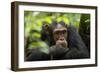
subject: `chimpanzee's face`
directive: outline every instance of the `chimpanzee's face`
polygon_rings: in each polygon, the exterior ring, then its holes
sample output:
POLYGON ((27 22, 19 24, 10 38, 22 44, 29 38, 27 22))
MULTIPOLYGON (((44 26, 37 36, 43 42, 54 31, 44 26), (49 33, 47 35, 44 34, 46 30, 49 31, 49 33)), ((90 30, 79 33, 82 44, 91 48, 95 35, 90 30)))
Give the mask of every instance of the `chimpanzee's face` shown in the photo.
POLYGON ((66 39, 67 37, 67 28, 63 26, 60 25, 62 24, 58 24, 57 26, 53 31, 53 35, 55 42, 58 40, 62 40, 62 41, 66 39))

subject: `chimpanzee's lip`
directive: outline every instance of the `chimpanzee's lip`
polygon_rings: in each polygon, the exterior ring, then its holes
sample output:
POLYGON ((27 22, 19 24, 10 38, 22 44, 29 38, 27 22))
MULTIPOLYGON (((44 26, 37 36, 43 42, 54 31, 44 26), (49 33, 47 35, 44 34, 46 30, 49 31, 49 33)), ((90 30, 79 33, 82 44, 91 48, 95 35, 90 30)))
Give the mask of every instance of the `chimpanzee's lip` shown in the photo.
POLYGON ((58 40, 65 40, 62 38, 60 39, 58 40))

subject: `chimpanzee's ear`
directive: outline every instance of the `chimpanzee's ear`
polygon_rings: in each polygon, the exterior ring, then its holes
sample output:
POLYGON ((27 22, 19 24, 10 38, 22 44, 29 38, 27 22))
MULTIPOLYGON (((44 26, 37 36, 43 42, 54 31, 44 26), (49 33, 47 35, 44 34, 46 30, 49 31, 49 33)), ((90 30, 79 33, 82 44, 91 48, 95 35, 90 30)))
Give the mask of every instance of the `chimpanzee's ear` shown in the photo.
POLYGON ((48 42, 49 47, 50 46, 54 43, 53 38, 52 31, 51 24, 49 24, 45 22, 43 22, 41 33, 41 40, 44 41, 48 42))
POLYGON ((46 22, 43 22, 42 25, 42 30, 46 30, 46 32, 49 28, 49 26, 50 24, 46 22))

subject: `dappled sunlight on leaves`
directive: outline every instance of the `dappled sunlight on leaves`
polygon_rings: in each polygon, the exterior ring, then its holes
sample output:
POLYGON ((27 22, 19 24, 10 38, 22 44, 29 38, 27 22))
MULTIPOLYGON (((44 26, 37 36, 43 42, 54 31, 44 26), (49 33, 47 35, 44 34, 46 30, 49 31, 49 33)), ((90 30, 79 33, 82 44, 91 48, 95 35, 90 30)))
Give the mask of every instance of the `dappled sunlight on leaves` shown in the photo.
MULTIPOLYGON (((29 11, 25 11, 24 14, 24 22, 25 26, 24 31, 25 31, 24 36, 27 38, 29 38, 29 41, 27 43, 27 48, 25 49, 29 48, 27 49, 33 49, 42 48, 40 50, 46 53, 50 52, 48 50, 49 46, 47 45, 48 43, 47 44, 48 40, 47 42, 43 42, 41 39, 41 32, 42 26, 44 21, 48 23, 50 25, 51 24, 53 20, 59 22, 63 21, 64 23, 65 21, 66 25, 68 25, 72 24, 78 29, 79 29, 80 21, 81 14, 76 13, 78 14, 72 13, 67 13, 53 12, 39 12, 29 11)), ((88 21, 87 19, 86 23, 88 21)))

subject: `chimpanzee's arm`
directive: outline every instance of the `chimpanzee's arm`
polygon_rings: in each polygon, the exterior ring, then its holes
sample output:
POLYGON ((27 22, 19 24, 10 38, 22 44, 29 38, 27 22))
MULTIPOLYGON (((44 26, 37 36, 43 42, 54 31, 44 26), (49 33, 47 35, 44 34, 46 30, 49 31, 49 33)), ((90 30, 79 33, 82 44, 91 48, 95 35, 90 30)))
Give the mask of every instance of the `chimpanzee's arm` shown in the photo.
POLYGON ((68 46, 70 49, 68 53, 66 54, 65 58, 69 58, 67 59, 72 58, 77 58, 75 59, 79 58, 81 59, 82 58, 89 58, 89 53, 86 46, 85 45, 85 44, 82 40, 82 39, 77 30, 74 26, 72 26, 72 25, 68 27, 68 46))
POLYGON ((27 57, 26 61, 39 61, 46 60, 50 60, 50 55, 40 51, 40 50, 35 49, 33 50, 32 51, 28 57, 27 57))
POLYGON ((59 60, 63 58, 69 49, 70 48, 63 48, 55 45, 51 47, 50 48, 50 55, 53 57, 50 59, 55 60, 59 60))

